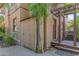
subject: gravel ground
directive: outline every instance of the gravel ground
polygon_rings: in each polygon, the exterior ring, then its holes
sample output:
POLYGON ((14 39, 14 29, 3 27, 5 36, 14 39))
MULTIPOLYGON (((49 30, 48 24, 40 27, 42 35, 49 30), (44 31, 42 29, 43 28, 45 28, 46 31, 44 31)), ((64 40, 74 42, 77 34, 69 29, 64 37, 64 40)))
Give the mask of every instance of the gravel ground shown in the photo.
POLYGON ((19 46, 15 45, 17 46, 15 46, 4 48, 0 48, 0 56, 73 56, 78 55, 78 54, 65 51, 54 49, 56 48, 53 48, 49 50, 44 53, 40 54, 34 52, 26 48, 19 46))

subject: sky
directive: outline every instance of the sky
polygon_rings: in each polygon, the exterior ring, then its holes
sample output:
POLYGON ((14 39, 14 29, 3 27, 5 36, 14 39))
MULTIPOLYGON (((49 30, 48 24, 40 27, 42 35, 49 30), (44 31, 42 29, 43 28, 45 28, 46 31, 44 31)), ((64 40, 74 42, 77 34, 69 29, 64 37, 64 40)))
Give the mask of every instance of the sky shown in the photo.
MULTIPOLYGON (((69 14, 71 15, 68 15, 68 20, 73 20, 74 19, 74 15, 73 14, 69 14)), ((79 13, 77 13, 77 16, 79 16, 79 13)))
POLYGON ((68 15, 68 20, 73 20, 73 14, 69 14, 71 15, 68 15))

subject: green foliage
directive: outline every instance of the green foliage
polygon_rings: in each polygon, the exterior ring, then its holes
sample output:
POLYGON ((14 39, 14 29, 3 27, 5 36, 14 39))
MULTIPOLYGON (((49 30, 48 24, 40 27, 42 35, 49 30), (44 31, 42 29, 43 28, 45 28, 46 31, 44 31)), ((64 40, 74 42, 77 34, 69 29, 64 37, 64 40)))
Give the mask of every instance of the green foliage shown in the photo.
POLYGON ((0 22, 4 20, 4 17, 2 16, 0 16, 0 22))
MULTIPOLYGON (((70 9, 70 6, 73 5, 71 3, 64 3, 64 10, 67 10, 70 9)), ((60 15, 62 15, 63 16, 64 14, 68 13, 68 12, 65 12, 65 13, 60 13, 60 15)), ((71 13, 69 12, 69 13, 71 13)))
POLYGON ((30 3, 28 7, 29 9, 29 10, 32 15, 32 16, 36 18, 36 20, 40 20, 40 18, 45 16, 46 18, 47 16, 47 7, 48 9, 47 4, 39 3, 31 3, 31 5, 30 3))
POLYGON ((0 31, 3 31, 4 26, 3 25, 4 17, 2 16, 0 16, 0 31))
POLYGON ((0 40, 3 40, 4 36, 4 32, 0 32, 0 40))
POLYGON ((0 37, 3 37, 4 36, 4 32, 0 32, 0 37))
POLYGON ((4 20, 4 17, 2 16, 0 16, 0 26, 4 20))
POLYGON ((36 48, 35 52, 40 53, 42 52, 40 48, 36 48))
MULTIPOLYGON (((77 38, 79 41, 79 17, 78 15, 76 19, 77 27, 77 38)), ((75 21, 71 20, 69 26, 70 24, 69 29, 72 28, 73 28, 74 22, 75 21)))
POLYGON ((5 34, 4 39, 5 44, 9 46, 14 45, 16 44, 15 40, 10 36, 6 35, 5 34))
POLYGON ((71 3, 64 3, 65 8, 67 6, 71 6, 71 3))
POLYGON ((68 30, 71 31, 72 27, 73 29, 74 22, 75 21, 71 20, 67 23, 69 24, 68 30))
POLYGON ((0 16, 0 40, 2 40, 4 35, 4 31, 2 30, 4 30, 3 23, 4 17, 2 16, 0 16))
POLYGON ((77 38, 79 41, 79 16, 77 16, 77 38))
POLYGON ((69 7, 73 4, 69 3, 65 3, 64 6, 66 11, 67 10, 71 8, 69 7))
POLYGON ((64 39, 72 41, 73 39, 73 35, 66 35, 68 36, 64 39))
POLYGON ((3 28, 1 26, 0 28, 0 32, 3 32, 3 28))

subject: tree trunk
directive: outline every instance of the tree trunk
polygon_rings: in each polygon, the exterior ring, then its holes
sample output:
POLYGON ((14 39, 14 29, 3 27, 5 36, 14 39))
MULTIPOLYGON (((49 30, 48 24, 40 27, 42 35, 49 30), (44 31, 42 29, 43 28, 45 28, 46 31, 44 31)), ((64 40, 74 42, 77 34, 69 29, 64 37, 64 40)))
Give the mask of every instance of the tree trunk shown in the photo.
POLYGON ((36 41, 37 39, 36 44, 36 52, 39 53, 41 51, 40 46, 40 27, 39 22, 40 24, 39 19, 37 19, 36 22, 36 35, 37 33, 36 41))
POLYGON ((44 17, 44 37, 43 48, 44 52, 46 49, 46 19, 44 17))

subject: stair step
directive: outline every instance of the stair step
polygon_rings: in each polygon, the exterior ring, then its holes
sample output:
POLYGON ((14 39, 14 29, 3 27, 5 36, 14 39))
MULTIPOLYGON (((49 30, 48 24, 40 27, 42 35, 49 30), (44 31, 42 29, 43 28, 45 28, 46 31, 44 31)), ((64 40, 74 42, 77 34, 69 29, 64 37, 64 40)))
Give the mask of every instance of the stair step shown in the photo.
POLYGON ((55 48, 60 49, 67 51, 78 53, 79 53, 79 50, 69 48, 60 46, 55 46, 55 48))

